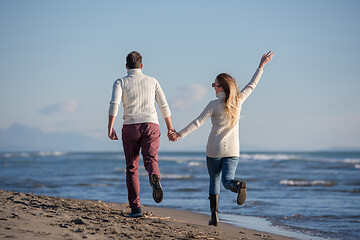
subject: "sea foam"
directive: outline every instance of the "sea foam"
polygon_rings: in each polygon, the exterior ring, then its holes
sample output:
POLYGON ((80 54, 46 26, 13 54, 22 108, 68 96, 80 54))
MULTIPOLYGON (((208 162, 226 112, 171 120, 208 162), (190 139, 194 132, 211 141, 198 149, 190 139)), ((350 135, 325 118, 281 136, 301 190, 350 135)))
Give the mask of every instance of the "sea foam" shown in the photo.
POLYGON ((296 180, 284 179, 279 182, 279 183, 283 185, 290 186, 327 186, 325 187, 334 186, 335 184, 335 182, 322 180, 315 180, 311 181, 301 180, 296 180))

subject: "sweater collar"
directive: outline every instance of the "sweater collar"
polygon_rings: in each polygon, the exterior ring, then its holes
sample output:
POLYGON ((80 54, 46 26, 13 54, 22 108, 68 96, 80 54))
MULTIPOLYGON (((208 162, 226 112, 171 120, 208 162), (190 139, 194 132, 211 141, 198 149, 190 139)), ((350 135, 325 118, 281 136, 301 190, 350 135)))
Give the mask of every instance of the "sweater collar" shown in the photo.
POLYGON ((216 94, 216 97, 220 99, 222 99, 226 97, 226 96, 225 92, 220 92, 216 94))
POLYGON ((137 75, 142 74, 142 70, 139 68, 135 68, 131 69, 128 69, 127 71, 128 75, 137 75))

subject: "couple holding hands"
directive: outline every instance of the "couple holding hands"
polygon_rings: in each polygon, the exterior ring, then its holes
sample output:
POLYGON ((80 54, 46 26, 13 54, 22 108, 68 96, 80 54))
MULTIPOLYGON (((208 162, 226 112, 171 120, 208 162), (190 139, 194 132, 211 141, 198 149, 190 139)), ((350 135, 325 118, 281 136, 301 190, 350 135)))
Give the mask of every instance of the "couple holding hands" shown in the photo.
POLYGON ((126 57, 126 66, 128 75, 115 81, 109 109, 108 136, 111 140, 118 140, 117 135, 113 127, 121 100, 124 108, 122 135, 123 146, 126 162, 126 180, 129 204, 131 209, 129 217, 139 217, 143 216, 141 209, 139 193, 140 188, 138 172, 140 148, 145 168, 149 175, 149 180, 153 190, 153 197, 155 202, 160 203, 163 198, 163 192, 160 182, 160 171, 158 165, 158 151, 160 140, 160 132, 158 119, 155 106, 156 101, 167 126, 169 140, 175 141, 186 136, 197 129, 207 120, 211 118, 212 126, 206 149, 206 157, 207 167, 210 179, 209 188, 209 195, 211 215, 209 225, 218 226, 218 209, 221 179, 225 188, 237 193, 237 204, 242 205, 246 199, 246 182, 234 178, 239 159, 239 119, 242 104, 255 88, 263 72, 263 67, 273 58, 273 52, 270 51, 262 56, 260 63, 250 82, 240 91, 235 79, 227 73, 220 73, 212 84, 217 98, 209 102, 201 114, 188 125, 177 133, 174 129, 171 120, 171 113, 167 101, 158 81, 154 78, 142 74, 142 56, 137 52, 133 51, 126 57))

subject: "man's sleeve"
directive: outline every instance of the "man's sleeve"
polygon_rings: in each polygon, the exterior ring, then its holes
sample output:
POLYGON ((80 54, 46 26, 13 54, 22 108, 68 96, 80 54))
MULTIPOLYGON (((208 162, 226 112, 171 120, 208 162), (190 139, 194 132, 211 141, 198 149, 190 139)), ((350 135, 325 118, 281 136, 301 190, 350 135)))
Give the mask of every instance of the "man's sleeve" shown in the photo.
POLYGON ((169 106, 165 97, 165 95, 161 88, 160 84, 156 81, 155 94, 156 101, 162 114, 163 118, 167 118, 167 117, 171 116, 171 114, 169 106))
POLYGON ((113 86, 112 97, 110 102, 109 111, 109 115, 112 116, 117 116, 122 96, 122 90, 119 79, 118 80, 114 82, 113 86))

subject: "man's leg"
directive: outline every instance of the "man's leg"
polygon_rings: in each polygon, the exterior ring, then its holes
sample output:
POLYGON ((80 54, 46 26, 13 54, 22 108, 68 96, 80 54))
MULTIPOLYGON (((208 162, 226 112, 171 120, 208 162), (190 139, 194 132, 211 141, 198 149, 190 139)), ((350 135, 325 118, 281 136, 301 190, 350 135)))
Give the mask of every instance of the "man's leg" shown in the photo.
POLYGON ((126 181, 128 192, 128 197, 130 208, 133 210, 140 207, 140 199, 139 195, 140 187, 138 173, 139 155, 140 145, 140 141, 139 124, 133 124, 129 125, 124 125, 122 131, 122 138, 124 151, 126 162, 126 181))
POLYGON ((150 123, 143 123, 141 133, 142 135, 140 143, 141 148, 141 152, 143 156, 144 165, 149 175, 150 184, 153 188, 153 197, 155 202, 160 203, 163 198, 163 191, 160 182, 160 171, 158 165, 158 150, 160 142, 160 130, 158 124, 150 123))
POLYGON ((150 179, 151 175, 156 174, 160 179, 160 171, 158 165, 158 150, 160 143, 160 130, 159 125, 158 125, 154 123, 146 123, 142 124, 142 132, 141 130, 142 135, 140 143, 141 151, 143 157, 144 165, 145 168, 149 174, 150 179))

